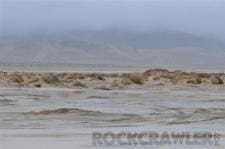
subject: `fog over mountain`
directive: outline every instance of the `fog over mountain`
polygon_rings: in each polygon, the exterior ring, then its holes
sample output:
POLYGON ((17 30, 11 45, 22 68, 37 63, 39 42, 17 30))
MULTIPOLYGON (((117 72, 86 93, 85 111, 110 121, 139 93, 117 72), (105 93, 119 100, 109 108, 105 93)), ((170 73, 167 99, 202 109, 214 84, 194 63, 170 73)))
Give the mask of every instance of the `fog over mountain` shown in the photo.
POLYGON ((91 64, 95 63, 122 64, 153 65, 175 65, 188 66, 195 65, 200 66, 215 65, 219 67, 225 65, 224 57, 225 53, 225 43, 219 40, 213 38, 197 36, 192 34, 182 32, 170 31, 139 32, 125 30, 107 29, 109 30, 82 31, 78 31, 63 33, 54 33, 49 34, 45 33, 33 34, 29 34, 26 36, 10 38, 4 38, 0 44, 1 51, 0 60, 4 63, 56 63, 73 64, 80 63, 91 64))
POLYGON ((25 34, 36 31, 51 32, 63 32, 77 30, 89 30, 115 28, 135 30, 136 31, 151 31, 164 29, 165 30, 173 30, 190 33, 198 35, 215 37, 225 41, 225 28, 224 30, 225 22, 225 0, 1 0, 0 23, 1 31, 4 35, 25 34))
POLYGON ((152 65, 159 66, 208 67, 212 67, 225 68, 225 62, 225 1, 221 0, 178 0, 142 0, 138 1, 128 0, 123 1, 117 0, 32 0, 2 0, 0 4, 1 5, 0 18, 0 60, 1 64, 9 63, 14 64, 21 63, 25 64, 38 63, 76 64, 80 63, 91 64, 124 64, 146 66, 152 65))

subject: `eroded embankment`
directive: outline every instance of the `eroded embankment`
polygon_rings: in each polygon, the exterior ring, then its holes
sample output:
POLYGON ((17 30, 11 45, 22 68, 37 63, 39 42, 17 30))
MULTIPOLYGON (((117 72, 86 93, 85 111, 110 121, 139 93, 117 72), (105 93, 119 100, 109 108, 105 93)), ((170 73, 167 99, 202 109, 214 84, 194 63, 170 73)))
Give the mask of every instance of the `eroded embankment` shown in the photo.
POLYGON ((62 73, 42 73, 34 72, 36 73, 26 72, 10 72, 12 73, 4 72, 0 72, 0 86, 15 86, 32 87, 55 86, 59 87, 80 88, 90 88, 107 90, 114 89, 119 89, 128 88, 133 85, 145 86, 147 87, 153 85, 168 85, 166 84, 172 85, 176 84, 187 85, 224 85, 225 79, 225 73, 206 73, 188 72, 178 71, 180 70, 175 71, 171 71, 164 69, 151 69, 141 73, 78 73, 74 72, 62 73))

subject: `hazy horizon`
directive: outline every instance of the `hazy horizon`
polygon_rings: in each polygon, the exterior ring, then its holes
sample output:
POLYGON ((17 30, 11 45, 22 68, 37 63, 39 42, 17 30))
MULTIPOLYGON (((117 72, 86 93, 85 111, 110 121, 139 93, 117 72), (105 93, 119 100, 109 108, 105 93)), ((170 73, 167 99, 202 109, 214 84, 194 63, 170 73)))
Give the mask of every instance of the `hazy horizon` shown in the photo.
POLYGON ((225 1, 221 0, 157 0, 127 0, 123 1, 115 0, 49 0, 1 0, 0 29, 0 48, 0 63, 24 63, 28 65, 32 63, 45 63, 43 64, 56 63, 59 65, 63 63, 70 64, 123 64, 145 66, 161 66, 191 68, 195 67, 202 68, 218 68, 224 71, 225 61, 225 1))
POLYGON ((181 1, 173 0, 162 0, 156 1, 152 0, 146 1, 142 0, 138 1, 130 0, 123 1, 113 0, 92 0, 94 1, 86 0, 83 1, 79 0, 74 1, 70 0, 63 1, 59 0, 40 0, 42 1, 33 0, 29 1, 25 0, 1 0, 1 20, 0 24, 2 35, 6 36, 9 35, 14 35, 29 34, 35 32, 45 32, 49 33, 60 32, 68 32, 76 30, 102 30, 111 28, 122 29, 126 29, 134 31, 149 32, 157 30, 170 30, 189 33, 201 36, 216 38, 225 41, 225 28, 224 30, 225 22, 224 18, 225 10, 225 1, 219 0, 214 1, 208 0, 204 1, 200 0, 195 1, 179 0, 181 1))

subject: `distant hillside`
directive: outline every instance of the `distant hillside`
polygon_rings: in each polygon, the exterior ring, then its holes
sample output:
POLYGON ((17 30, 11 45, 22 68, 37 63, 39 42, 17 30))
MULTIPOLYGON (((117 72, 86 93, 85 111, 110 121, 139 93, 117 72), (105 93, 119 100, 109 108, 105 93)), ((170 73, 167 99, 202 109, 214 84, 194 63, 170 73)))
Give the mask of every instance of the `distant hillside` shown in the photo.
POLYGON ((225 65, 225 43, 218 40, 206 37, 202 37, 191 34, 171 31, 162 31, 143 33, 145 32, 134 32, 118 30, 103 30, 101 31, 77 31, 68 33, 48 34, 32 34, 18 38, 4 38, 0 43, 0 62, 9 63, 47 63, 51 62, 62 63, 114 63, 122 64, 125 63, 132 64, 137 63, 149 65, 212 65, 220 66, 225 65))

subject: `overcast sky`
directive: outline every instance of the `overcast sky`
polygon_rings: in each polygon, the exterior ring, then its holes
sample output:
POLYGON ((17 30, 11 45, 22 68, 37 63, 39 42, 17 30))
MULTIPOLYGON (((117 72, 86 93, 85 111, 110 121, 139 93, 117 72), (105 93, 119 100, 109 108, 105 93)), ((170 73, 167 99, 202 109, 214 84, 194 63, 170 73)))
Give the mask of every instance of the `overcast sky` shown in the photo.
POLYGON ((225 0, 144 0, 68 0, 14 0, 0 0, 0 5, 1 17, 0 21, 1 29, 5 34, 20 33, 24 33, 42 31, 55 32, 68 31, 80 29, 94 29, 117 28, 121 28, 146 31, 144 30, 175 30, 210 36, 225 40, 225 0))

